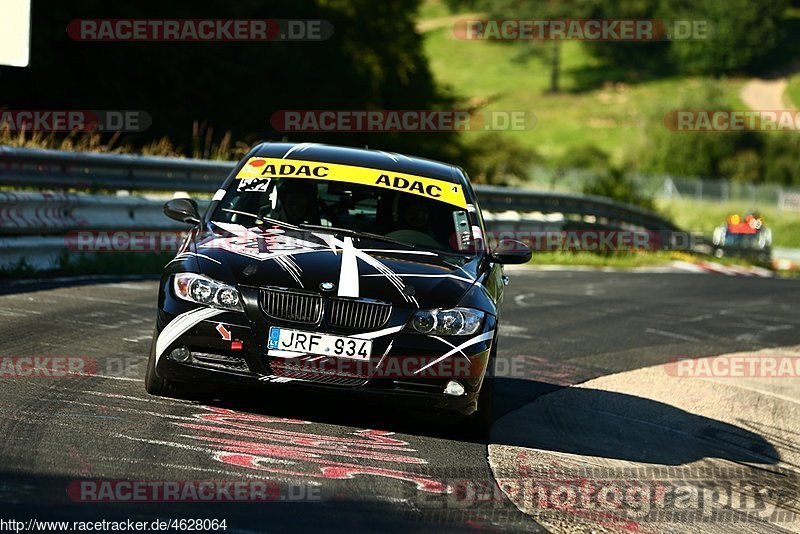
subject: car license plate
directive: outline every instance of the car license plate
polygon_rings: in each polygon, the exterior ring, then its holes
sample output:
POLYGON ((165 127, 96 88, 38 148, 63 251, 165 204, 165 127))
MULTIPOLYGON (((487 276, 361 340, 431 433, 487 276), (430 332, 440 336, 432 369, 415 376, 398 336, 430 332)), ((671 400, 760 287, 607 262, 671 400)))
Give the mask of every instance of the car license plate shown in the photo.
POLYGON ((308 354, 369 360, 371 353, 372 341, 363 339, 289 329, 278 327, 270 327, 269 333, 268 348, 272 350, 280 350, 308 354))

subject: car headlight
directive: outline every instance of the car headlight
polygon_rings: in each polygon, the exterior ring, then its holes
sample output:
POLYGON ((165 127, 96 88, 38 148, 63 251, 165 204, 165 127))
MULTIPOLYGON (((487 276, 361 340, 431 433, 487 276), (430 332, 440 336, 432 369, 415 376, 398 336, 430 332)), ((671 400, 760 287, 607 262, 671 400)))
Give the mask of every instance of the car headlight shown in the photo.
POLYGON ((420 333, 444 335, 448 336, 473 334, 479 330, 482 324, 485 313, 478 310, 467 308, 418 310, 413 314, 410 325, 416 331, 420 333))
POLYGON ((183 300, 214 307, 238 311, 244 311, 238 290, 234 287, 211 279, 201 275, 192 273, 181 273, 174 275, 173 287, 175 295, 183 300))

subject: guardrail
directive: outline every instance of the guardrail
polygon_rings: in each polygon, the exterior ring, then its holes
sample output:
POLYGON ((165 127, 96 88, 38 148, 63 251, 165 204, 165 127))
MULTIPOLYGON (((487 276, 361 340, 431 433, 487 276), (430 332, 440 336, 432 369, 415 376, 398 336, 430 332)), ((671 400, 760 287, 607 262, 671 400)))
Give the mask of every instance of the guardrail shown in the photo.
MULTIPOLYGON (((234 163, 187 159, 109 154, 101 154, 5 147, 0 147, 0 185, 30 188, 78 189, 97 191, 104 190, 213 192, 234 167, 234 163)), ((671 222, 651 212, 602 197, 498 187, 476 186, 475 190, 483 209, 495 211, 510 210, 588 216, 606 220, 610 224, 625 224, 656 231, 677 229, 671 222)))
MULTIPOLYGON (((0 147, 0 186, 23 188, 28 190, 0 192, 0 267, 13 263, 23 256, 35 267, 48 268, 64 244, 64 239, 52 238, 77 229, 179 229, 180 225, 164 217, 162 211, 163 201, 136 196, 95 195, 69 192, 42 193, 41 190, 88 191, 92 193, 104 191, 148 191, 210 193, 217 189, 236 164, 229 162, 113 154, 101 154, 5 147, 0 147)), ((475 186, 483 211, 495 213, 509 211, 548 214, 558 213, 578 219, 583 224, 598 224, 606 226, 649 230, 667 236, 677 229, 671 222, 651 212, 602 197, 483 186, 475 186)), ((514 226, 531 225, 524 217, 514 226)))
POLYGON ((77 189, 94 191, 103 190, 130 190, 169 191, 182 190, 195 192, 214 191, 234 166, 234 162, 227 162, 118 154, 106 154, 18 148, 0 146, 0 185, 7 186, 41 189, 77 189))

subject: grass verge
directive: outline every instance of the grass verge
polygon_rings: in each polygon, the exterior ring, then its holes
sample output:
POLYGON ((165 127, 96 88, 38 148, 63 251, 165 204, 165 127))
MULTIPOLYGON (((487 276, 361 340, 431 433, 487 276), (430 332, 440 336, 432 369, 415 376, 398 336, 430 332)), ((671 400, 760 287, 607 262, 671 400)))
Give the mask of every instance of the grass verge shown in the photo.
POLYGON ((726 265, 748 266, 753 264, 744 259, 736 258, 716 258, 704 256, 699 256, 682 252, 630 252, 607 254, 599 254, 588 252, 555 251, 557 252, 538 252, 534 253, 528 265, 555 265, 596 267, 633 268, 666 265, 673 261, 684 261, 692 263, 698 263, 702 261, 711 261, 726 265))
POLYGON ((789 79, 788 84, 786 91, 786 96, 790 103, 795 107, 800 108, 800 74, 796 74, 789 79))
POLYGON ((27 278, 42 276, 48 277, 57 276, 90 275, 156 275, 161 273, 164 267, 174 256, 175 252, 145 254, 134 252, 124 252, 122 253, 73 254, 63 253, 58 260, 58 266, 54 269, 46 271, 39 271, 23 260, 14 265, 0 268, 0 278, 6 279, 27 278))
MULTIPOLYGON (((713 79, 708 77, 666 77, 648 80, 633 80, 628 72, 608 73, 608 67, 601 64, 577 41, 565 41, 562 45, 561 94, 548 94, 550 70, 542 53, 542 44, 508 43, 486 40, 461 40, 454 37, 452 25, 432 27, 424 33, 425 51, 438 84, 449 87, 456 95, 488 111, 530 110, 538 117, 535 127, 530 130, 501 132, 506 138, 515 138, 525 146, 536 150, 547 158, 559 158, 570 148, 590 144, 595 145, 611 154, 615 163, 622 163, 628 151, 637 149, 631 144, 642 137, 645 126, 644 118, 651 116, 669 102, 679 102, 685 95, 699 92, 705 87, 713 87, 734 110, 743 107, 739 95, 745 80, 736 78, 713 79), (599 71, 626 81, 600 83, 594 81, 599 71)), ((441 2, 427 2, 421 13, 421 22, 425 16, 441 16, 441 2)), ((480 132, 463 132, 462 136, 477 136, 480 132)))

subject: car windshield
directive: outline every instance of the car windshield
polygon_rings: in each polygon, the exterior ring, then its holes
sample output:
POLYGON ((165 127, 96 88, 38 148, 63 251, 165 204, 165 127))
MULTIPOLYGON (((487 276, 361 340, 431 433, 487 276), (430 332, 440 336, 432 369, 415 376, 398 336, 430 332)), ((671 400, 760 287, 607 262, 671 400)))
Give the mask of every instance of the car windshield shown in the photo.
POLYGON ((725 237, 725 246, 745 248, 758 248, 759 242, 759 238, 758 234, 727 233, 725 237))
POLYGON ((406 192, 363 184, 329 180, 285 178, 235 180, 211 216, 210 221, 239 224, 244 226, 275 225, 304 230, 342 232, 414 248, 473 255, 483 246, 481 240, 475 238, 477 222, 466 209, 441 201, 406 192))

